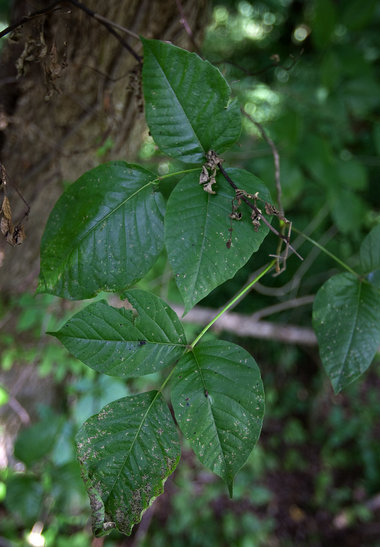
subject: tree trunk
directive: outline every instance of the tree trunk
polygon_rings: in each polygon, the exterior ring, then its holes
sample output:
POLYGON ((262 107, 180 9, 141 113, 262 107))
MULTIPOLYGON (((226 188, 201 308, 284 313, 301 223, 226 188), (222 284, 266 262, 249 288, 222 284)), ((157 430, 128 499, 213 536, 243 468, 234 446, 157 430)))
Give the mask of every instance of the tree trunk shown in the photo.
MULTIPOLYGON (((0 291, 4 294, 16 293, 34 288, 39 270, 39 249, 41 236, 49 213, 64 187, 65 182, 76 180, 83 172, 106 160, 113 159, 136 160, 145 124, 136 86, 138 62, 105 27, 79 9, 65 1, 51 12, 33 19, 16 30, 3 51, 0 72, 0 158, 6 170, 8 181, 8 193, 15 223, 24 213, 25 205, 17 193, 17 187, 32 209, 25 224, 26 240, 22 245, 11 247, 2 236, 0 243, 0 291), (106 142, 112 144, 112 148, 100 158, 96 151, 106 142)), ((170 41, 185 48, 193 49, 193 41, 186 32, 183 18, 198 40, 207 19, 207 0, 107 0, 88 0, 87 7, 137 34, 170 41)), ((47 4, 20 0, 15 0, 12 18, 13 22, 47 4)), ((140 41, 119 30, 120 35, 142 56, 142 50, 140 41)))

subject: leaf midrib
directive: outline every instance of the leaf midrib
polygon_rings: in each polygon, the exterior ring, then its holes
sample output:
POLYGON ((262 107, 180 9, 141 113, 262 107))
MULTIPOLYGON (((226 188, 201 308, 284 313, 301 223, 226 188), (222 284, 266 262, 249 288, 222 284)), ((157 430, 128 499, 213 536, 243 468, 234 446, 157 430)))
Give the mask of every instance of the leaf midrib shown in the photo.
POLYGON ((65 255, 60 262, 61 267, 58 273, 56 268, 55 276, 54 285, 56 284, 61 274, 66 267, 70 260, 70 258, 75 251, 79 249, 81 242, 86 238, 95 230, 104 222, 130 200, 132 199, 142 191, 151 185, 155 184, 156 178, 150 181, 130 195, 114 208, 103 217, 87 231, 82 234, 81 236, 74 239, 72 244, 65 255))
POLYGON ((154 57, 169 87, 169 88, 174 96, 178 105, 182 111, 185 116, 188 123, 192 131, 194 136, 200 147, 203 153, 205 154, 205 151, 203 146, 199 139, 194 127, 193 126, 187 113, 178 96, 176 92, 172 86, 164 70, 164 69, 156 55, 152 52, 152 54, 154 57))
MULTIPOLYGON (((61 338, 69 338, 73 340, 84 341, 98 342, 107 343, 109 342, 114 343, 140 342, 140 339, 136 340, 125 340, 119 339, 119 340, 91 338, 85 338, 81 337, 71 336, 64 334, 61 338)), ((145 340, 145 336, 142 332, 142 335, 147 344, 158 345, 163 345, 179 347, 185 348, 186 344, 173 343, 169 342, 157 342, 153 341, 145 340)))
MULTIPOLYGON (((221 440, 213 411, 212 406, 208 397, 207 396, 207 401, 213 420, 212 424, 213 422, 214 429, 216 433, 219 445, 219 450, 223 458, 224 468, 225 468, 225 472, 227 472, 227 465, 225 456, 221 440)), ((207 390, 207 386, 204 378, 202 369, 200 363, 197 358, 195 351, 192 352, 192 353, 198 369, 203 386, 204 392, 207 390)))
POLYGON ((207 203, 203 228, 203 236, 200 250, 199 254, 199 258, 196 265, 197 266, 196 273, 193 274, 193 279, 191 291, 191 296, 193 297, 196 284, 197 280, 198 280, 199 274, 201 268, 201 264, 203 256, 206 238, 206 235, 208 223, 208 218, 209 220, 208 214, 210 202, 210 196, 208 193, 207 199, 207 203))
POLYGON ((152 408, 161 392, 158 390, 153 398, 142 419, 131 444, 122 464, 121 463, 120 469, 110 489, 107 497, 104 501, 104 505, 107 503, 116 484, 120 478, 122 472, 125 466, 137 439, 140 433, 144 423, 148 416, 152 408))
POLYGON ((346 367, 346 363, 347 357, 351 348, 352 342, 356 328, 358 320, 359 312, 360 299, 362 288, 362 284, 363 283, 359 282, 359 289, 357 299, 357 304, 355 310, 355 317, 353 323, 353 327, 351 330, 348 341, 345 345, 345 355, 343 361, 342 367, 341 367, 338 379, 338 387, 340 386, 343 373, 346 367))

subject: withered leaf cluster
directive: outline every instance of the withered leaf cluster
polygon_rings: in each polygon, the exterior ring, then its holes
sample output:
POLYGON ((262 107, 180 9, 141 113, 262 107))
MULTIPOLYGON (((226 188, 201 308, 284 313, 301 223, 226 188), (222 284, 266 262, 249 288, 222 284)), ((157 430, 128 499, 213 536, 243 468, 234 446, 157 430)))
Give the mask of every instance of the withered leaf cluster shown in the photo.
POLYGON ((202 170, 200 176, 199 184, 203 184, 203 190, 210 194, 214 194, 216 193, 212 188, 215 183, 216 185, 216 171, 218 166, 223 160, 211 149, 206 155, 206 161, 204 165, 203 163, 202 170))

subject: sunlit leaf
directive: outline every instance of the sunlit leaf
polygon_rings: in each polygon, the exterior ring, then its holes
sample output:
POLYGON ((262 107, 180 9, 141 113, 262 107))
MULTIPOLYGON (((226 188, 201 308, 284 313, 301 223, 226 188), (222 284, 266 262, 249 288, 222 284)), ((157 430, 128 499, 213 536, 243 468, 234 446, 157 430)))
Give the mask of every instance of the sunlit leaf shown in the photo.
POLYGON ((57 202, 49 218, 41 244, 41 270, 38 290, 73 299, 90 298, 101 290, 114 291, 122 291, 145 275, 154 263, 163 246, 163 199, 160 193, 156 192, 154 184, 155 175, 139 166, 119 161, 107 163, 87 172, 68 188, 57 202))
POLYGON ((313 307, 313 324, 318 340, 321 359, 335 391, 337 393, 361 375, 370 365, 375 355, 380 342, 380 290, 366 282, 362 282, 352 274, 344 273, 333 277, 326 282, 317 293, 313 307))
POLYGON ((234 476, 244 463, 258 440, 261 430, 264 411, 264 392, 259 370, 253 357, 240 347, 223 341, 201 343, 179 360, 176 367, 172 395, 172 402, 178 424, 202 463, 226 482, 231 495, 234 476))
POLYGON ((158 297, 150 293, 136 289, 127 291, 124 295, 133 309, 115 308, 102 301, 93 303, 80 311, 70 319, 58 332, 50 333, 57 337, 73 355, 89 366, 100 372, 114 376, 135 377, 155 372, 167 366, 183 354, 186 342, 182 326, 173 310, 158 297))
POLYGON ((115 528, 121 532, 129 535, 133 526, 141 520, 142 514, 157 496, 163 492, 163 485, 167 478, 174 470, 180 458, 180 445, 176 428, 169 410, 160 393, 152 391, 117 400, 104 407, 100 413, 87 420, 77 435, 77 449, 82 472, 90 500, 92 512, 92 524, 95 535, 101 536, 115 528))
POLYGON ((147 122, 154 140, 164 153, 188 163, 204 162, 205 154, 211 149, 219 153, 222 152, 238 139, 241 129, 241 115, 237 101, 230 102, 230 88, 218 69, 195 54, 161 41, 142 39, 144 49, 143 82, 147 122))

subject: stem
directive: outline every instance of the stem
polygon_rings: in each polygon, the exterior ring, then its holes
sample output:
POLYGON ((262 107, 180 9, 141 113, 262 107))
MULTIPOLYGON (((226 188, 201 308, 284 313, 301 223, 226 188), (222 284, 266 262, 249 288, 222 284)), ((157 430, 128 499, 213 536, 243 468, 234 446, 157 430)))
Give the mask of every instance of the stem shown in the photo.
POLYGON ((193 168, 185 170, 178 171, 176 172, 172 172, 165 175, 160 176, 155 179, 155 181, 159 182, 162 180, 175 176, 183 174, 187 174, 193 172, 202 170, 201 169, 201 167, 196 167, 198 168, 193 168))
POLYGON ((66 0, 67 2, 85 12, 89 16, 97 20, 99 24, 103 25, 121 44, 124 48, 128 50, 131 55, 135 58, 140 65, 142 65, 142 57, 138 55, 135 51, 114 29, 111 25, 106 19, 102 17, 98 18, 97 16, 98 14, 77 0, 66 0))
POLYGON ((299 230, 293 227, 293 231, 294 231, 314 245, 345 269, 357 277, 360 278, 361 276, 356 272, 352 269, 344 262, 335 255, 329 251, 324 247, 316 241, 305 234, 299 230))
POLYGON ((241 290, 226 306, 210 321, 196 338, 190 346, 190 349, 193 349, 194 347, 214 323, 231 307, 246 293, 251 289, 253 285, 257 282, 276 264, 276 260, 272 260, 263 270, 263 271, 256 276, 247 286, 241 289, 241 290))
MULTIPOLYGON (((161 385, 158 390, 159 393, 162 393, 167 383, 168 383, 174 372, 179 359, 175 362, 175 363, 172 369, 161 385)), ((185 354, 186 350, 184 350, 184 352, 182 356, 181 357, 185 354)))
POLYGON ((61 0, 57 0, 45 8, 36 11, 28 15, 23 16, 20 20, 13 24, 7 27, 0 32, 0 38, 2 38, 20 26, 28 22, 34 18, 45 14, 50 12, 54 10, 57 5, 61 3, 61 0))
MULTIPOLYGON (((20 20, 4 29, 0 33, 0 38, 1 38, 25 23, 26 23, 35 18, 55 10, 57 5, 61 4, 68 3, 85 12, 89 16, 95 19, 100 24, 104 26, 122 45, 136 59, 141 66, 142 64, 142 57, 138 55, 134 49, 114 30, 115 23, 112 22, 98 14, 77 0, 57 0, 45 8, 34 12, 21 18, 20 20)), ((122 28, 123 32, 127 32, 135 38, 139 38, 135 33, 131 33, 128 29, 122 28)))
MULTIPOLYGON (((267 142, 271 149, 274 162, 275 174, 275 179, 277 195, 277 203, 281 216, 284 216, 284 209, 282 203, 282 192, 280 172, 280 157, 276 146, 273 141, 266 132, 263 127, 260 123, 253 119, 254 118, 241 107, 242 114, 248 118, 255 126, 259 131, 263 139, 267 142)), ((279 254, 279 252, 276 253, 279 254)))

